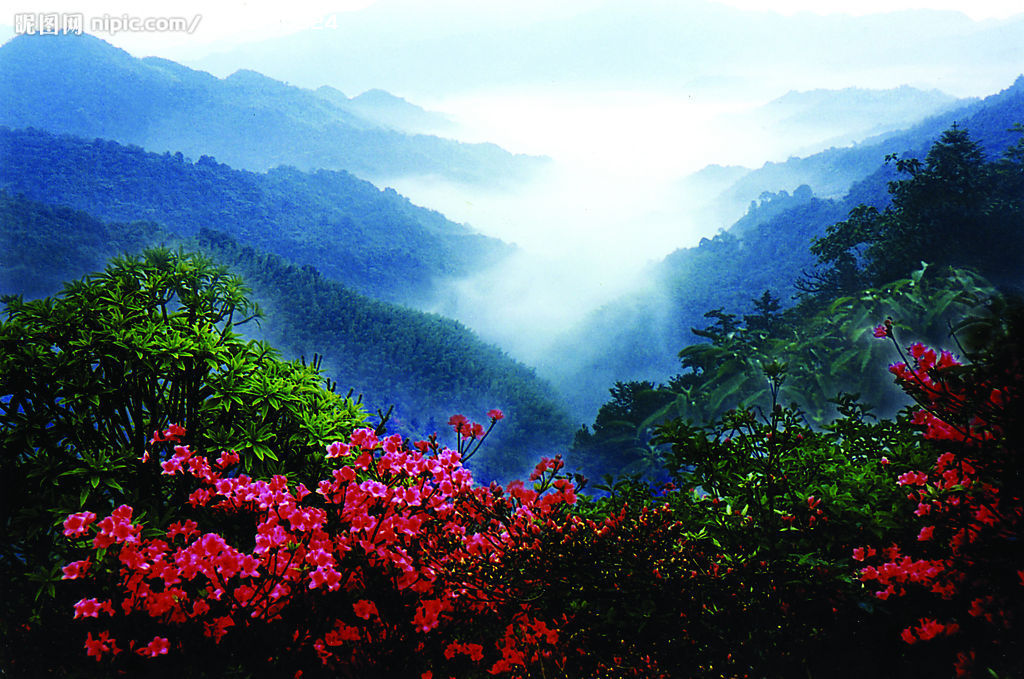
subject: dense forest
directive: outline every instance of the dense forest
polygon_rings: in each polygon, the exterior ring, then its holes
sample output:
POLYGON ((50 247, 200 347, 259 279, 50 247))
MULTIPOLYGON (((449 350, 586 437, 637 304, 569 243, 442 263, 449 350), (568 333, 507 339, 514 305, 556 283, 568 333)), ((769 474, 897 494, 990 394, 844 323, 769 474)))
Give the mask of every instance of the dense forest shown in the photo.
POLYGON ((374 297, 409 304, 428 305, 434 287, 445 279, 481 270, 508 252, 510 247, 445 219, 441 214, 416 206, 392 190, 380 189, 345 172, 321 170, 305 173, 285 166, 263 173, 235 170, 206 155, 193 162, 179 153, 158 154, 100 139, 90 141, 41 131, 0 128, 0 188, 38 201, 74 207, 106 221, 150 220, 187 238, 208 227, 224 231, 243 243, 283 256, 299 264, 314 266, 327 276, 374 297))
POLYGON ((0 292, 36 299, 60 291, 62 282, 102 269, 108 259, 122 252, 139 253, 148 247, 163 246, 202 252, 240 276, 265 315, 238 330, 248 337, 270 340, 290 358, 321 356, 323 370, 335 383, 361 397, 372 415, 391 409, 391 420, 409 435, 425 436, 441 431, 449 415, 458 411, 481 412, 501 407, 510 417, 473 468, 481 479, 508 479, 525 470, 521 451, 555 451, 570 439, 572 426, 551 387, 537 378, 534 371, 518 363, 455 321, 369 298, 323 276, 315 269, 239 244, 225 232, 205 229, 193 237, 178 236, 152 222, 102 222, 83 212, 44 204, 0 192, 0 237, 12 245, 0 254, 0 292))

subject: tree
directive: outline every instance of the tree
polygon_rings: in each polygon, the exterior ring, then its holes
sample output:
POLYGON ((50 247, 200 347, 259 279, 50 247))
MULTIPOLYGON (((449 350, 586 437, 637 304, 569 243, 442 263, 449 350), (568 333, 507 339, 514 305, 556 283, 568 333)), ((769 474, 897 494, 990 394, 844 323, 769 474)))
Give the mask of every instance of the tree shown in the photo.
POLYGON ((972 139, 965 128, 954 125, 935 142, 923 162, 913 158, 886 157, 904 177, 888 184, 893 203, 883 210, 863 205, 855 207, 848 219, 830 226, 825 236, 814 240, 812 251, 818 258, 819 268, 806 274, 798 286, 804 293, 829 298, 850 293, 866 286, 880 286, 907 275, 925 262, 931 265, 969 267, 998 283, 1019 282, 1020 254, 1024 241, 1024 211, 1020 208, 1024 193, 1024 183, 1014 179, 1021 174, 1021 145, 1010 148, 999 162, 988 162, 979 144, 972 139))
POLYGON ((360 405, 327 389, 316 363, 285 362, 265 343, 240 339, 233 328, 257 317, 258 309, 247 297, 242 281, 202 256, 155 249, 140 256, 115 259, 105 271, 71 283, 56 297, 26 302, 19 297, 5 297, 7 317, 0 325, 0 558, 3 580, 12 587, 0 610, 0 634, 11 635, 24 621, 37 622, 66 602, 52 602, 66 543, 60 536, 58 517, 85 509, 102 512, 127 502, 146 515, 159 518, 187 503, 183 489, 164 474, 166 460, 144 454, 150 437, 174 423, 197 433, 184 441, 216 458, 224 449, 245 453, 247 472, 258 476, 278 473, 314 479, 324 470, 324 447, 366 420, 360 405))

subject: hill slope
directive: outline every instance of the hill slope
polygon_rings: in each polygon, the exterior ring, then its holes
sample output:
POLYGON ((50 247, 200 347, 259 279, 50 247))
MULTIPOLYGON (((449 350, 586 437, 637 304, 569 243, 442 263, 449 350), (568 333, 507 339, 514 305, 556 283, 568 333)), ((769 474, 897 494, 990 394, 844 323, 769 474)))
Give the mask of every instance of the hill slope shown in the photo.
POLYGON ((753 300, 767 289, 786 303, 796 291, 794 284, 802 272, 816 263, 808 248, 813 238, 824 235, 826 227, 845 218, 853 207, 861 203, 882 207, 888 203, 887 182, 895 176, 895 169, 883 161, 887 154, 922 158, 945 126, 958 121, 993 159, 1017 140, 1009 128, 1024 120, 1024 75, 1010 87, 956 113, 936 117, 908 131, 859 148, 829 151, 792 162, 806 172, 799 177, 828 179, 827 167, 844 168, 852 185, 842 198, 820 198, 806 185, 763 195, 737 223, 713 239, 705 239, 696 247, 674 251, 647 273, 651 283, 647 290, 608 305, 591 315, 540 368, 542 374, 563 385, 577 415, 589 418, 606 398, 607 389, 617 380, 664 380, 678 369, 676 351, 699 340, 689 329, 707 325, 703 313, 719 307, 733 313, 750 313, 753 300))
POLYGON ((506 478, 529 470, 535 455, 567 445, 572 428, 551 387, 537 378, 532 370, 516 362, 455 321, 367 298, 321 275, 311 267, 296 266, 283 258, 240 245, 225 233, 205 229, 192 238, 176 235, 152 222, 104 222, 71 208, 50 205, 0 192, 0 293, 39 297, 57 293, 62 283, 102 268, 108 258, 123 252, 138 252, 155 244, 203 251, 241 275, 266 313, 259 328, 244 326, 237 330, 266 339, 290 357, 321 355, 325 372, 344 390, 351 388, 363 396, 371 411, 394 405, 393 421, 408 436, 447 432, 446 419, 456 412, 480 419, 489 408, 501 408, 507 415, 473 466, 481 479, 506 478))

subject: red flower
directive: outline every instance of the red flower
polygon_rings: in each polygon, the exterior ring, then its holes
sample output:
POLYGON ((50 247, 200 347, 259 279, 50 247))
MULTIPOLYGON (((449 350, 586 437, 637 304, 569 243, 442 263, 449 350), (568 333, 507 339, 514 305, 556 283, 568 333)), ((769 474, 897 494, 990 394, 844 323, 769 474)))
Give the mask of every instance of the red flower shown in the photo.
POLYGON ((357 617, 367 620, 374 616, 379 617, 379 614, 376 606, 374 602, 365 600, 359 600, 353 604, 353 609, 357 617))
POLYGON ((94 512, 79 512, 68 516, 63 523, 64 531, 64 536, 75 537, 85 534, 89 526, 96 520, 97 516, 94 512))
POLYGON ((144 656, 155 657, 159 655, 166 655, 168 652, 170 647, 168 639, 163 637, 155 637, 147 645, 136 650, 139 655, 144 656))
POLYGON ((70 563, 62 568, 63 574, 61 579, 76 579, 82 577, 88 570, 91 564, 90 560, 81 560, 70 563))
POLYGON ((93 638, 91 631, 88 635, 84 645, 87 655, 95 657, 98 662, 102 660, 103 656, 107 653, 112 653, 114 656, 122 651, 116 646, 116 640, 110 637, 108 631, 102 631, 97 638, 93 638))

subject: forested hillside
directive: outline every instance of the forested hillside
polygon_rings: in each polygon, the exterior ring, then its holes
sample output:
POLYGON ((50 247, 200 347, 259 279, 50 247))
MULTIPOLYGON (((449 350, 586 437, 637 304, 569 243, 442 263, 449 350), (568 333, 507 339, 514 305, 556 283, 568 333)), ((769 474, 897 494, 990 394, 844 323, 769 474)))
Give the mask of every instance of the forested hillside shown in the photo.
POLYGON ((0 125, 18 128, 31 127, 89 138, 104 138, 157 151, 181 152, 196 158, 207 154, 240 169, 264 170, 284 164, 304 169, 339 169, 376 180, 403 175, 440 175, 460 181, 499 184, 525 178, 546 161, 539 158, 513 155, 492 144, 466 144, 433 136, 407 134, 394 129, 394 107, 383 110, 379 120, 371 101, 332 96, 294 87, 250 71, 240 71, 223 80, 160 58, 139 59, 90 35, 21 35, 0 47, 0 125))
POLYGON ((204 252, 242 277, 266 313, 259 325, 239 328, 244 334, 269 340, 290 358, 322 356, 324 371, 343 392, 351 388, 372 414, 394 406, 391 421, 409 435, 424 436, 447 429, 447 417, 458 412, 479 416, 491 408, 500 408, 508 419, 473 466, 481 478, 508 478, 524 470, 524 451, 556 450, 566 444, 573 428, 551 387, 537 378, 534 371, 518 363, 453 320, 370 299, 325 276, 312 267, 294 264, 279 256, 241 245, 224 232, 205 229, 191 236, 174 233, 152 222, 103 222, 81 211, 44 204, 0 192, 0 239, 10 245, 0 252, 0 294, 19 294, 31 299, 56 293, 61 284, 103 268, 108 259, 125 251, 136 253, 155 244, 204 252))
POLYGON ((244 243, 320 270, 324 275, 375 298, 412 304, 428 304, 435 286, 444 279, 481 270, 509 251, 507 246, 445 219, 440 213, 418 207, 392 190, 383 190, 341 171, 302 172, 286 166, 263 173, 235 170, 206 155, 193 162, 179 153, 162 155, 104 140, 87 140, 40 131, 0 129, 0 187, 35 200, 77 208, 106 221, 153 220, 180 236, 192 236, 204 227, 222 230, 244 243))

